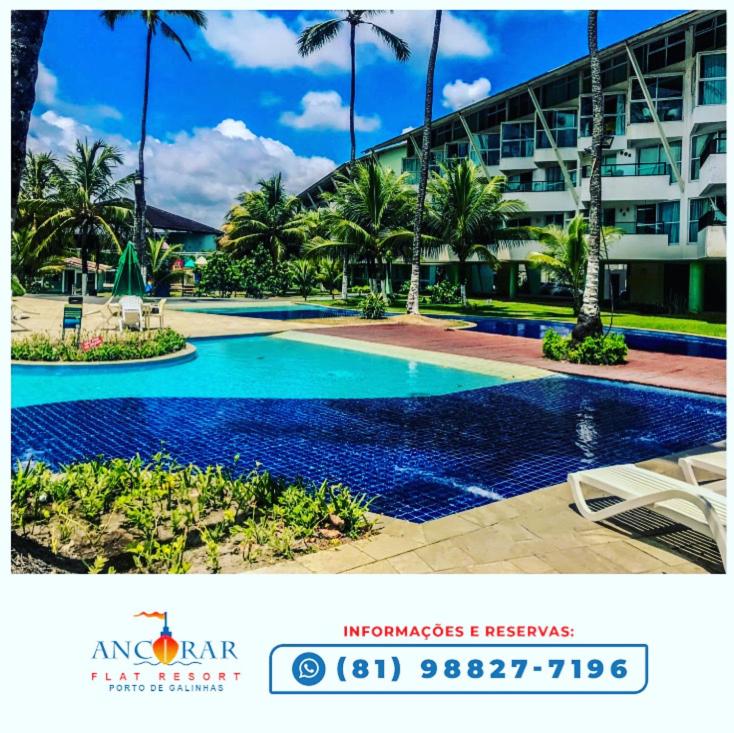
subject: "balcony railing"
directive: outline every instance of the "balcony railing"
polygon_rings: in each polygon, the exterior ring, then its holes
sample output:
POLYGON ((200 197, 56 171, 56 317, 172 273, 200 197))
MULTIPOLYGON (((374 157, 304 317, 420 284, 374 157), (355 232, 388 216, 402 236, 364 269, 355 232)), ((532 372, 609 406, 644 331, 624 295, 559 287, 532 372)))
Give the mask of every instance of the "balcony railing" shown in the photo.
POLYGON ((533 157, 534 153, 534 140, 530 139, 524 139, 520 140, 516 140, 506 141, 502 143, 501 154, 503 158, 533 157))
MULTIPOLYGON (((641 176, 666 175, 671 175, 670 166, 665 163, 660 162, 656 163, 609 164, 601 164, 601 173, 602 177, 641 176)), ((582 167, 582 177, 589 178, 591 171, 591 167, 587 165, 582 167)))
POLYGON ((701 168, 710 155, 715 154, 722 154, 726 153, 727 143, 725 135, 719 137, 711 138, 706 145, 700 155, 700 164, 701 168))
POLYGON ((668 235, 670 242, 677 242, 679 227, 679 222, 667 222, 660 221, 656 222, 620 222, 604 225, 616 228, 623 234, 630 235, 668 235))
POLYGON ((506 192, 557 192, 566 190, 565 183, 562 179, 561 181, 546 181, 508 182, 506 188, 506 192))
POLYGON ((698 227, 699 231, 709 226, 726 226, 726 214, 716 209, 711 209, 701 216, 698 221, 698 227))

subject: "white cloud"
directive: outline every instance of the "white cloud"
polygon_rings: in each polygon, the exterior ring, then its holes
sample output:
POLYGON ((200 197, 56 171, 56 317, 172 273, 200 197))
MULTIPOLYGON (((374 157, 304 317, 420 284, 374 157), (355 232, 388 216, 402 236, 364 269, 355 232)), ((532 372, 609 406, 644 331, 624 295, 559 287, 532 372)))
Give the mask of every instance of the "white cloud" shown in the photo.
MULTIPOLYGON (((292 193, 297 193, 335 168, 333 160, 318 156, 300 156, 291 148, 278 140, 258 135, 249 129, 244 121, 228 118, 211 128, 195 128, 192 132, 181 131, 165 141, 149 137, 146 147, 146 197, 150 204, 219 227, 238 193, 256 188, 259 179, 282 171, 285 186, 292 193)), ((134 169, 137 155, 137 143, 120 136, 105 134, 72 118, 49 110, 31 118, 28 145, 32 151, 53 151, 61 159, 73 149, 77 138, 93 140, 100 136, 121 149, 125 162, 121 175, 134 169)))
MULTIPOLYGON (((318 129, 349 130, 349 106, 344 104, 339 93, 335 91, 310 91, 304 95, 300 103, 302 110, 300 114, 290 111, 284 112, 279 119, 281 123, 299 130, 306 129, 318 129)), ((381 119, 377 116, 367 116, 355 115, 355 130, 363 132, 373 131, 379 128, 381 119)))
POLYGON ((38 74, 36 84, 36 101, 47 107, 53 107, 63 114, 75 117, 84 117, 92 120, 115 119, 121 119, 122 115, 117 109, 109 105, 99 104, 80 105, 71 103, 59 98, 58 91, 58 78, 49 68, 39 61, 38 74))
MULTIPOLYGON (((210 11, 208 15, 208 26, 203 35, 211 47, 227 56, 236 67, 278 70, 305 68, 320 72, 349 69, 348 33, 345 28, 337 37, 318 51, 304 58, 297 53, 297 37, 305 26, 330 16, 304 18, 301 14, 289 25, 282 17, 269 15, 260 11, 210 11)), ((492 49, 482 27, 446 10, 443 15, 439 54, 444 58, 453 57, 484 58, 492 54, 492 49)), ((421 57, 431 46, 434 21, 434 11, 396 11, 379 17, 375 22, 406 40, 410 46, 414 56, 421 57)), ((367 28, 357 30, 357 44, 370 52, 360 55, 359 63, 364 64, 375 60, 391 58, 391 52, 378 37, 367 28)))
POLYGON ((454 110, 464 107, 488 96, 491 89, 491 84, 489 80, 483 76, 470 83, 465 82, 459 79, 445 85, 442 90, 443 96, 442 104, 446 108, 454 110))

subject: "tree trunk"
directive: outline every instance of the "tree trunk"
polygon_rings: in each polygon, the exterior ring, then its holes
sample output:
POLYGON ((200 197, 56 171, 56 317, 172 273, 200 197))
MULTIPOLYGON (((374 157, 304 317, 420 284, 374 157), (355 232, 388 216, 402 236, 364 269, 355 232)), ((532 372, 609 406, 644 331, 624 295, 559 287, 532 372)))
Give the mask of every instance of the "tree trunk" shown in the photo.
POLYGON ((467 295, 467 279, 468 281, 467 272, 467 267, 466 260, 459 260, 459 273, 460 287, 461 301, 463 306, 466 306, 468 302, 467 295))
POLYGON ((145 174, 144 167, 144 151, 146 142, 149 95, 151 52, 153 33, 153 28, 150 24, 147 31, 143 105, 141 121, 141 134, 138 153, 138 180, 135 185, 135 214, 133 239, 138 256, 145 278, 149 265, 149 259, 145 240, 146 226, 145 174))
POLYGON ((600 64, 598 53, 597 24, 597 10, 589 10, 588 15, 588 41, 591 69, 592 111, 592 166, 590 180, 590 197, 588 235, 588 256, 585 286, 577 323, 572 333, 573 340, 578 342, 591 335, 599 335, 602 331, 602 324, 600 315, 599 298, 600 226, 601 221, 602 193, 601 165, 602 161, 603 113, 603 99, 600 64))
POLYGON ((435 16, 433 38, 428 65, 426 81, 424 111, 424 121, 421 148, 421 165, 416 209, 414 221, 414 233, 412 249, 410 287, 406 305, 406 313, 415 315, 419 315, 419 294, 421 250, 421 237, 428 176, 430 161, 432 111, 435 67, 439 41, 442 11, 437 9, 435 16))
POLYGON ((88 275, 88 234, 86 228, 82 228, 80 243, 80 248, 82 280, 81 295, 84 296, 87 294, 88 275))
POLYGON ((354 122, 355 114, 356 80, 356 50, 355 43, 356 25, 352 23, 350 26, 350 48, 351 68, 350 91, 350 114, 349 118, 350 124, 350 141, 351 145, 350 162, 353 166, 356 159, 356 149, 355 126, 354 122))
POLYGON ((26 156, 26 141, 32 111, 35 101, 35 87, 38 71, 38 60, 49 11, 13 10, 11 14, 11 228, 14 224, 21 178, 26 156))
POLYGON ((348 297, 348 259, 346 255, 342 259, 342 273, 341 296, 342 301, 346 301, 348 297))

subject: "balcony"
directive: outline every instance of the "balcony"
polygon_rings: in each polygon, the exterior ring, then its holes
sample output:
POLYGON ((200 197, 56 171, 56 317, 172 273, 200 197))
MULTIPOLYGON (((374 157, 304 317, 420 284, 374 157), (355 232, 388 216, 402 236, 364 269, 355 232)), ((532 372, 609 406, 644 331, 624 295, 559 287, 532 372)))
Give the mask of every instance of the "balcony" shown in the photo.
POLYGON ((531 170, 535 168, 534 154, 535 150, 534 140, 530 139, 521 139, 519 140, 511 140, 502 142, 501 154, 499 165, 500 170, 505 171, 531 170))
POLYGON ((575 203, 571 194, 566 187, 564 181, 529 181, 527 182, 508 182, 506 190, 506 196, 520 200, 526 205, 529 211, 543 212, 556 211, 567 211, 575 208, 575 203))
MULTIPOLYGON (((652 120, 644 122, 630 123, 627 128, 626 135, 627 141, 646 142, 659 142, 660 138, 657 127, 652 120)), ((680 120, 666 121, 661 120, 661 124, 664 134, 668 139, 685 137, 684 123, 680 120)))
MULTIPOLYGON (((602 194, 604 201, 664 200, 670 197, 671 176, 669 166, 665 163, 634 163, 632 164, 605 164, 601 165, 602 185, 602 194)), ((582 171, 582 177, 581 196, 582 200, 590 200, 589 185, 590 166, 583 166, 582 171)))
POLYGON ((716 210, 710 210, 701 217, 698 224, 699 229, 697 238, 699 254, 700 257, 721 258, 726 257, 726 216, 723 212, 716 210))
POLYGON ((701 187, 700 195, 723 195, 725 191, 726 181, 726 137, 720 137, 710 139, 700 156, 700 166, 699 183, 701 187))
POLYGON ((727 104, 711 104, 699 105, 694 107, 692 115, 692 120, 693 126, 692 133, 698 133, 701 127, 712 124, 722 123, 726 123, 726 114, 727 104))

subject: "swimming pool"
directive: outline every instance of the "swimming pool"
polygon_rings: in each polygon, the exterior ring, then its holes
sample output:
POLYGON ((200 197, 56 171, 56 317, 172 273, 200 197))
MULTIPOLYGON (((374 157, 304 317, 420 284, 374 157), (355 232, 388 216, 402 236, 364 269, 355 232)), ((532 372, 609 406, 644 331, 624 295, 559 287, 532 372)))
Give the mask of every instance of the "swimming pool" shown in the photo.
POLYGON ((187 308, 186 311, 222 315, 281 320, 328 318, 359 315, 358 310, 326 307, 305 304, 301 305, 284 303, 276 305, 264 306, 218 307, 187 308))
MULTIPOLYGON (((691 356, 699 356, 720 359, 726 359, 726 340, 722 339, 667 332, 662 332, 625 328, 612 328, 613 332, 623 333, 629 347, 633 349, 691 356)), ((560 321, 500 318, 472 316, 461 316, 462 320, 476 323, 476 330, 483 332, 537 339, 542 339, 546 331, 551 327, 563 335, 570 335, 574 324, 560 321)), ((445 318, 456 318, 456 316, 441 316, 445 318)))
POLYGON ((54 465, 99 455, 129 457, 139 453, 146 458, 164 447, 177 461, 231 465, 236 454, 244 470, 259 462, 279 476, 338 481, 374 499, 373 510, 418 523, 564 481, 568 472, 595 466, 642 460, 725 438, 725 401, 719 398, 563 376, 554 376, 515 382, 364 353, 334 354, 340 350, 261 337, 198 340, 199 356, 195 361, 167 367, 56 368, 54 374, 26 374, 32 367, 13 367, 12 460, 40 459, 54 465), (217 361, 224 367, 222 375, 211 371, 217 361))

